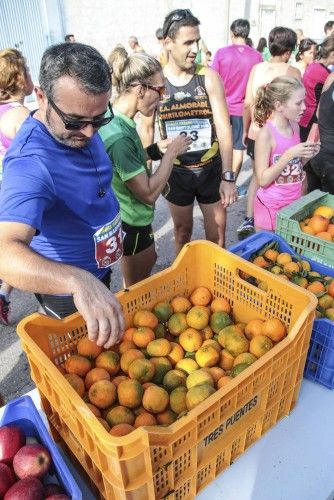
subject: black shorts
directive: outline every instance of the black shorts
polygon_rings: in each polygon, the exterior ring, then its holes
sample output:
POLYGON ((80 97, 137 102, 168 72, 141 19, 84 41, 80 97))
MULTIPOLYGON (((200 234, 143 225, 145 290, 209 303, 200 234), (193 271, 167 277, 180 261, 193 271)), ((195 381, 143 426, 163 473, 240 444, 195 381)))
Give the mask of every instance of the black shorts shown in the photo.
POLYGON ((123 256, 129 256, 134 255, 150 247, 154 242, 154 235, 153 230, 151 225, 143 226, 142 227, 130 225, 122 221, 123 239, 123 256))
POLYGON ((242 116, 235 116, 231 115, 230 118, 230 122, 232 127, 233 145, 233 149, 242 151, 246 149, 242 142, 243 132, 243 120, 242 116))
MULTIPOLYGON (((76 306, 75 306, 72 295, 57 295, 39 294, 35 294, 36 297, 40 305, 39 310, 40 313, 59 319, 62 319, 71 314, 77 312, 76 306)), ((111 271, 109 268, 104 276, 101 280, 107 288, 110 288, 111 271)))
POLYGON ((170 191, 166 197, 168 201, 178 206, 184 206, 193 205, 195 198, 199 203, 206 204, 213 204, 220 200, 219 190, 222 173, 222 163, 220 158, 209 166, 193 169, 182 167, 173 167, 171 175, 168 182, 170 187, 170 191))
POLYGON ((247 155, 253 160, 255 160, 255 140, 251 139, 248 139, 247 142, 247 155))

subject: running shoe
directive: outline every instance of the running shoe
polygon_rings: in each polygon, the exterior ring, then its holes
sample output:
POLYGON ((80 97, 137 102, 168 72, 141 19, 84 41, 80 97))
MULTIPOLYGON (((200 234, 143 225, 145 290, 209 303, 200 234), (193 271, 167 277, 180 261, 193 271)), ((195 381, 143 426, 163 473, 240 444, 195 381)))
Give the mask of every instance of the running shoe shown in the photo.
POLYGON ((246 217, 242 223, 238 228, 237 230, 238 240, 242 240, 246 238, 252 234, 255 233, 254 222, 254 218, 252 217, 246 217))
POLYGON ((238 199, 240 199, 246 197, 248 192, 246 187, 245 187, 241 185, 237 187, 238 199))
POLYGON ((0 322, 6 325, 10 324, 9 323, 8 317, 9 311, 9 306, 10 302, 5 300, 5 297, 1 295, 0 296, 0 322))

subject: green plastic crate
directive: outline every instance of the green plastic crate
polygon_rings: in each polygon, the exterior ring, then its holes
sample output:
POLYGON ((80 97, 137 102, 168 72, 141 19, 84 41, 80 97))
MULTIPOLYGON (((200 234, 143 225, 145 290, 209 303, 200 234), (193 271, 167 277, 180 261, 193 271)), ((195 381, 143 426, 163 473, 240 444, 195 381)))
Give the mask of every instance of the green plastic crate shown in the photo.
POLYGON ((287 242, 296 252, 317 262, 325 265, 334 268, 334 243, 320 239, 314 236, 303 233, 300 229, 299 222, 312 215, 313 211, 319 206, 324 205, 334 208, 334 195, 323 192, 319 190, 315 190, 278 212, 276 227, 276 233, 287 241, 287 242))

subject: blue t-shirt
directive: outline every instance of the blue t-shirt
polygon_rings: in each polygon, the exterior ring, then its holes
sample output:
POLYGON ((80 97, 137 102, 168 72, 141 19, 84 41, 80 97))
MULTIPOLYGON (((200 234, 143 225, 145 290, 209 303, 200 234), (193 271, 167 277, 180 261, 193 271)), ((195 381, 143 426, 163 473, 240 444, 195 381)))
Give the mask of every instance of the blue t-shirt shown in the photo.
POLYGON ((10 221, 23 223, 36 228, 36 234, 31 243, 31 248, 43 256, 53 260, 85 269, 99 278, 104 276, 108 268, 122 256, 121 224, 118 203, 111 187, 112 165, 99 135, 95 134, 84 148, 72 148, 56 141, 50 134, 45 126, 31 115, 23 124, 10 147, 4 160, 4 172, 0 198, 0 221, 10 221), (105 196, 99 196, 100 188, 104 190, 105 196))

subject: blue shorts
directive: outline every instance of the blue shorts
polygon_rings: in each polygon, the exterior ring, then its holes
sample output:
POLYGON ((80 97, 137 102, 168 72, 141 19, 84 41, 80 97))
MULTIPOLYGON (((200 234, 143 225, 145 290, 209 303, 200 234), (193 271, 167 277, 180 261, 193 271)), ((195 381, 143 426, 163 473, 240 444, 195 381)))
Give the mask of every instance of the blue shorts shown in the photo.
POLYGON ((231 115, 230 118, 230 122, 232 127, 233 145, 233 149, 236 150, 241 150, 241 151, 245 150, 245 147, 242 142, 243 130, 243 120, 242 116, 235 116, 231 115))

